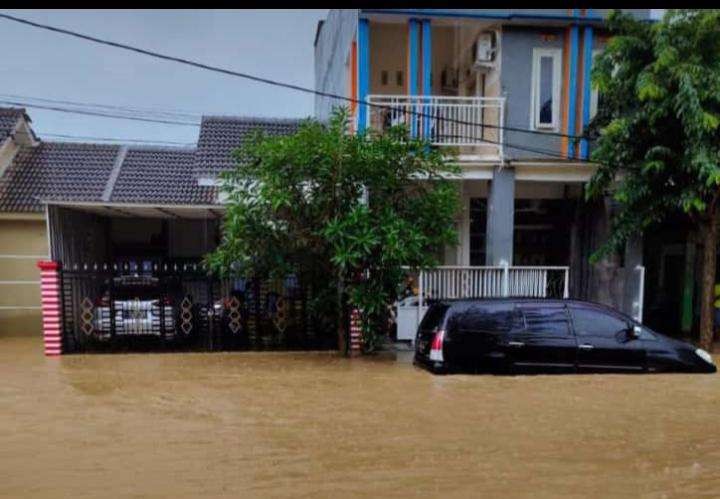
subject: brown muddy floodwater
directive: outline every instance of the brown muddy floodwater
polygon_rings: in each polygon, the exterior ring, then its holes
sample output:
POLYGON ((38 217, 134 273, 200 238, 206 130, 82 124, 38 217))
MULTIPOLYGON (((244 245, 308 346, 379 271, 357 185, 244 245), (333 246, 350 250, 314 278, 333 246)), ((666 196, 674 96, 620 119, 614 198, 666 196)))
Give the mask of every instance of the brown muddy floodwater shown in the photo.
POLYGON ((636 497, 720 496, 720 375, 570 376, 499 377, 491 376, 433 376, 405 362, 386 359, 345 360, 330 353, 259 353, 92 355, 45 359, 41 353, 41 340, 34 338, 0 338, 0 497, 243 497, 262 496, 337 497, 349 496, 636 497))

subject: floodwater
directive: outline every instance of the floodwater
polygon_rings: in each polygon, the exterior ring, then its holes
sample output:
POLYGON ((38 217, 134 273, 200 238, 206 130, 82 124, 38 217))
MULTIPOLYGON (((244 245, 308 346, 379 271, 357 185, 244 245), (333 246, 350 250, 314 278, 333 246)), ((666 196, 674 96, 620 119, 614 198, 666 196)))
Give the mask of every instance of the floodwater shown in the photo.
POLYGON ((720 375, 602 375, 511 377, 477 376, 433 376, 403 361, 382 358, 346 360, 331 353, 260 353, 93 355, 45 359, 41 352, 41 340, 34 338, 0 338, 0 496, 17 497, 342 497, 346 496, 543 497, 676 497, 720 495, 720 375))

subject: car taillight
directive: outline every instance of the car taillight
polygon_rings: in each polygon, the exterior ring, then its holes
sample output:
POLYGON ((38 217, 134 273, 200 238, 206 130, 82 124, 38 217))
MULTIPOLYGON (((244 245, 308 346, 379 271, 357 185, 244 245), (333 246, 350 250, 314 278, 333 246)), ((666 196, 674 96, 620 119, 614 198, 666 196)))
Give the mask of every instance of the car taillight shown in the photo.
POLYGON ((445 331, 443 330, 436 330, 433 338, 431 344, 429 357, 431 359, 429 360, 441 362, 444 360, 443 353, 443 346, 445 331))

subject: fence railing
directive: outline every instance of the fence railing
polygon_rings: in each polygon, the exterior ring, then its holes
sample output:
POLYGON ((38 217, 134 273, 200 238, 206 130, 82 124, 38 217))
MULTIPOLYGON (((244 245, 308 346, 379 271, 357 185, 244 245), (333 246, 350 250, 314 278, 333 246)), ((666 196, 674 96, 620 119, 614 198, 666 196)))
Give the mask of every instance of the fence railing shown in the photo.
POLYGON ((63 349, 67 353, 97 351, 178 349, 202 350, 328 349, 336 347, 336 331, 324 327, 307 305, 313 294, 293 276, 282 279, 249 279, 241 277, 222 278, 209 274, 201 265, 193 263, 166 264, 125 262, 121 264, 66 265, 60 272, 62 309, 63 349))
POLYGON ((503 153, 504 97, 465 97, 409 95, 369 95, 366 100, 371 105, 367 114, 368 126, 382 131, 394 125, 404 125, 409 128, 412 136, 426 139, 434 145, 466 147, 484 147, 501 158, 503 153))
POLYGON ((418 293, 420 306, 428 299, 448 299, 506 297, 568 298, 569 294, 569 268, 564 266, 442 266, 418 271, 418 293))

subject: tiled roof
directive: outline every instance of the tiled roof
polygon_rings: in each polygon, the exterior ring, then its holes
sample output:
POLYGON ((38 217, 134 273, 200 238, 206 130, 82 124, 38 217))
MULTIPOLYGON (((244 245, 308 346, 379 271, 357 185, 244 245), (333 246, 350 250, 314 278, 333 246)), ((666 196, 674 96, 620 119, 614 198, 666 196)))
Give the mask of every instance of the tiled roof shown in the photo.
POLYGON ((9 136, 15 127, 19 119, 25 115, 25 110, 21 108, 0 108, 0 144, 9 136))
POLYGON ((21 212, 35 212, 43 210, 40 200, 94 201, 99 200, 110 174, 120 146, 79 143, 41 143, 34 147, 24 147, 18 152, 11 165, 0 179, 0 211, 21 212))
MULTIPOLYGON (((0 178, 0 212, 42 212, 44 201, 93 202, 182 205, 199 205, 218 204, 218 187, 198 185, 198 177, 214 177, 237 164, 232 152, 244 143, 251 132, 258 129, 270 135, 283 135, 293 133, 302 120, 294 119, 241 118, 212 116, 203 118, 197 149, 185 148, 149 147, 60 142, 41 142, 37 145, 21 147, 11 164, 0 178)), ((0 117, 13 115, 8 110, 1 109, 0 117)), ((15 110, 21 117, 25 111, 15 110)))
POLYGON ((244 143, 251 133, 256 130, 260 130, 268 135, 285 135, 293 133, 297 130, 302 120, 295 119, 262 118, 215 116, 203 116, 198 144, 195 168, 196 176, 214 176, 237 165, 232 152, 244 143))
POLYGON ((196 204, 216 204, 217 188, 200 186, 193 174, 193 166, 196 153, 195 149, 187 149, 156 147, 130 147, 123 161, 110 198, 112 203, 121 203, 196 204))

